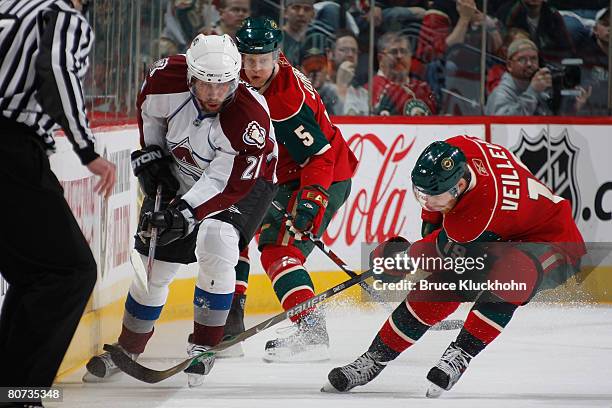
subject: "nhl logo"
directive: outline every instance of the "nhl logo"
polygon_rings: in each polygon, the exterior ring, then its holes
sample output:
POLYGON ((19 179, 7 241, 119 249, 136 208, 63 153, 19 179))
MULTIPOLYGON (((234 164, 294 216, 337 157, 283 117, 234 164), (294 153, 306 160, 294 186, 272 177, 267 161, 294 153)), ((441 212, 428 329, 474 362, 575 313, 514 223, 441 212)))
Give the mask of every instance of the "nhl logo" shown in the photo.
POLYGON ((580 196, 576 179, 576 168, 579 149, 570 143, 568 132, 565 128, 558 139, 548 138, 546 132, 542 132, 533 139, 522 129, 519 142, 511 150, 529 169, 536 177, 550 188, 554 194, 570 201, 574 220, 577 216, 580 207, 580 196))

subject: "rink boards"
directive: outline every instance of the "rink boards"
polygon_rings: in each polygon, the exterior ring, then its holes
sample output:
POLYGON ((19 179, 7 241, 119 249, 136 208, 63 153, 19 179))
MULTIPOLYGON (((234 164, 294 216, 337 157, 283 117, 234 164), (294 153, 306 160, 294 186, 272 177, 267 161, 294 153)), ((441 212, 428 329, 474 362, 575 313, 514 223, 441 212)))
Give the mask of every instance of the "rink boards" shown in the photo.
MULTIPOLYGON (((511 148, 542 180, 559 194, 572 200, 576 221, 587 242, 612 242, 612 161, 609 156, 612 146, 609 137, 612 126, 612 119, 540 118, 506 118, 502 121, 489 118, 358 118, 342 117, 335 120, 360 162, 348 201, 331 224, 323 239, 354 270, 363 270, 362 243, 381 241, 392 235, 401 234, 411 240, 417 239, 420 232, 420 213, 418 205, 412 196, 409 174, 419 153, 432 141, 463 134, 479 137, 511 148)), ((133 125, 96 129, 97 151, 117 165, 118 182, 108 202, 103 202, 93 193, 94 179, 80 163, 65 138, 58 139, 58 153, 51 157, 52 166, 65 188, 65 195, 98 261, 99 279, 86 313, 60 371, 66 373, 80 365, 105 342, 113 341, 118 334, 124 301, 132 274, 129 256, 137 220, 137 180, 133 177, 130 166, 129 153, 138 146, 138 129, 133 125)), ((252 243, 247 313, 268 313, 280 310, 270 284, 259 263, 257 247, 252 243)), ((196 268, 192 265, 181 270, 173 286, 161 320, 166 321, 188 318, 192 315, 192 298, 196 268)), ((315 250, 307 264, 318 292, 346 278, 324 255, 315 250)), ((594 302, 612 302, 611 268, 603 266, 591 273, 582 285, 594 302)), ((354 300, 360 301, 361 294, 357 288, 346 295, 354 300)), ((0 282, 0 300, 5 287, 0 282)))

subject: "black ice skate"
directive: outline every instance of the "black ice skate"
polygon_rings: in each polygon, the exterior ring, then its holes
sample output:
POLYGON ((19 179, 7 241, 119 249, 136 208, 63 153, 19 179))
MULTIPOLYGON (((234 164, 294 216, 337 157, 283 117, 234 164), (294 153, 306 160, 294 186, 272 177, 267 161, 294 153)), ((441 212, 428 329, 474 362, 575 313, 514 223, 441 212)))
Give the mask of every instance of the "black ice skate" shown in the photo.
MULTIPOLYGON (((233 299, 231 307, 225 326, 223 340, 226 340, 245 331, 244 318, 244 313, 246 298, 246 294, 236 294, 233 299)), ((216 354, 216 358, 235 358, 244 356, 243 342, 240 342, 216 354)))
MULTIPOLYGON (((204 381, 204 376, 209 374, 214 365, 215 359, 215 355, 214 354, 207 356, 205 356, 193 362, 184 372, 188 374, 188 383, 189 387, 199 387, 204 381)), ((187 351, 189 357, 194 357, 208 350, 211 347, 190 343, 189 341, 187 351)))
POLYGON ((263 360, 267 362, 301 362, 324 361, 329 359, 329 337, 326 329, 325 320, 323 316, 320 312, 316 311, 305 316, 294 325, 294 333, 286 337, 271 340, 266 343, 263 360))
POLYGON ((431 368, 426 377, 431 383, 425 395, 430 398, 437 398, 445 391, 450 390, 458 381, 464 373, 473 357, 452 342, 446 350, 440 360, 435 367, 431 368))
POLYGON ((375 354, 370 352, 366 352, 350 364, 332 369, 328 375, 328 381, 321 389, 322 392, 346 392, 357 386, 365 385, 377 377, 386 366, 387 362, 378 361, 375 354))
MULTIPOLYGON (((121 371, 119 369, 112 360, 110 352, 105 352, 91 358, 86 365, 87 371, 83 377, 83 382, 100 382, 108 380, 108 379, 121 371)), ((136 360, 139 354, 133 353, 129 353, 122 348, 118 343, 113 344, 122 349, 124 353, 134 360, 136 360)))

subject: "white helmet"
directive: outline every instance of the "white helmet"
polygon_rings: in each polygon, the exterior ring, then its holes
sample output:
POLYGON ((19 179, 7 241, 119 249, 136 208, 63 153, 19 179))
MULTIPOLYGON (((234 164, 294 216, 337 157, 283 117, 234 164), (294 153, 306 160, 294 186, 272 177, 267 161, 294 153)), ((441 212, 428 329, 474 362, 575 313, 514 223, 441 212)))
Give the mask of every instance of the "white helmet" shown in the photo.
POLYGON ((186 52, 186 59, 188 67, 188 80, 190 85, 194 77, 205 82, 223 83, 238 80, 241 68, 241 56, 234 42, 230 36, 226 34, 222 36, 214 35, 207 35, 199 34, 192 42, 190 47, 186 52))

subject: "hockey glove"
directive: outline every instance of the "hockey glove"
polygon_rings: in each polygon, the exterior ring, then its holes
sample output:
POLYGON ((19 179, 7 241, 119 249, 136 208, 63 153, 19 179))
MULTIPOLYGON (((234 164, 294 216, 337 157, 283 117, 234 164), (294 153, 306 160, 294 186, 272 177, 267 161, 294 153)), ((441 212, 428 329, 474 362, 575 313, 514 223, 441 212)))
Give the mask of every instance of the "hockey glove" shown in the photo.
POLYGON ((329 200, 327 191, 322 187, 318 185, 305 186, 298 194, 297 201, 296 214, 294 218, 292 232, 299 239, 300 235, 308 231, 315 235, 318 233, 329 200))
POLYGON ((158 231, 157 246, 165 246, 177 240, 185 237, 191 233, 195 227, 196 223, 193 209, 183 200, 177 200, 169 205, 166 210, 155 212, 147 212, 143 214, 139 227, 139 234, 141 238, 150 238, 150 227, 157 227, 158 231))
POLYGON ((412 272, 411 266, 404 261, 408 259, 408 250, 411 244, 404 238, 400 236, 395 236, 380 244, 370 253, 370 268, 374 270, 375 278, 387 283, 394 283, 398 282, 404 278, 406 274, 412 272))
POLYGON ((134 174, 138 178, 141 188, 146 196, 155 197, 158 183, 162 185, 162 198, 169 200, 175 197, 179 189, 179 182, 173 174, 170 167, 172 162, 171 157, 164 154, 163 150, 158 145, 151 145, 139 150, 135 151, 131 153, 131 162, 134 174))

